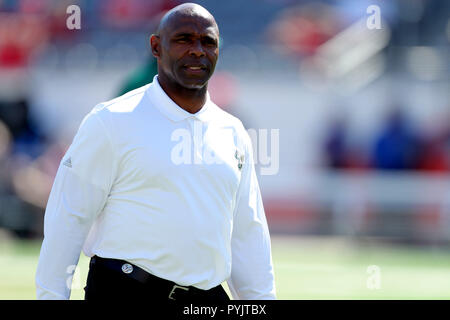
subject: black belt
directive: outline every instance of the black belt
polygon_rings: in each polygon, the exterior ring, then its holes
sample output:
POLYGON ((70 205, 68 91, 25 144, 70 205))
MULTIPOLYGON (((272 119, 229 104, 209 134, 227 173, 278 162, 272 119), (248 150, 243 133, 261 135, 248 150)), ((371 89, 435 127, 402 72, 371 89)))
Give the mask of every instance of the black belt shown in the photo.
POLYGON ((222 288, 221 285, 215 287, 208 290, 204 290, 191 286, 182 286, 169 280, 163 279, 151 274, 139 267, 124 260, 107 258, 103 258, 98 256, 93 256, 90 261, 90 266, 102 266, 115 271, 119 272, 144 284, 152 284, 152 287, 162 288, 168 292, 168 299, 176 300, 176 296, 194 295, 199 296, 207 294, 212 291, 217 290, 222 288))

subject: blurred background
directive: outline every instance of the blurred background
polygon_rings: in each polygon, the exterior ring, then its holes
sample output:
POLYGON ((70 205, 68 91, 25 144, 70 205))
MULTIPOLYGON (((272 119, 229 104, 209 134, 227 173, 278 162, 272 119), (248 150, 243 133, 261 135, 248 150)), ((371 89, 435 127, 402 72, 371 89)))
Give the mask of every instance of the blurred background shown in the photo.
MULTIPOLYGON (((207 8, 216 18, 221 34, 219 63, 208 87, 213 100, 224 109, 242 120, 247 129, 267 131, 253 137, 257 170, 273 244, 273 254, 279 299, 450 299, 450 72, 450 2, 445 0, 247 0, 195 1, 207 8), (273 174, 262 174, 271 165, 273 174), (272 134, 277 128, 279 133, 272 141, 272 134), (268 147, 262 147, 267 137, 268 147)), ((149 49, 149 38, 165 11, 185 1, 169 0, 0 0, 0 270, 13 270, 0 276, 0 299, 34 299, 34 275, 42 239, 44 210, 57 168, 82 119, 95 105, 151 82, 157 67, 149 49), (70 29, 76 24, 71 5, 80 7, 80 29, 70 29)), ((88 259, 82 255, 79 274, 75 277, 72 298, 81 299, 88 259)))

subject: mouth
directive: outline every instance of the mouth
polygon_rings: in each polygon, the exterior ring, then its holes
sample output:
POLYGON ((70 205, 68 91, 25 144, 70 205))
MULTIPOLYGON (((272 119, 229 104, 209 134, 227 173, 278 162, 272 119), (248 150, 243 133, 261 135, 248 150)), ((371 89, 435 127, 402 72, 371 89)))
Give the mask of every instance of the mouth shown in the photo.
POLYGON ((184 65, 183 68, 184 69, 190 73, 197 74, 205 73, 207 71, 207 67, 204 65, 184 65))

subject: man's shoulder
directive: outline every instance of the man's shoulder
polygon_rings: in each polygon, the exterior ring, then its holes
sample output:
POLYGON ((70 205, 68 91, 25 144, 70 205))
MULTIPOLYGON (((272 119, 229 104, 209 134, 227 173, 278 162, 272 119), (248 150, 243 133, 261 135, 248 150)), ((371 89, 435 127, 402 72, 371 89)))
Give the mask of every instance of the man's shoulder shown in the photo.
POLYGON ((82 119, 81 126, 85 126, 85 130, 101 130, 98 128, 102 127, 108 131, 114 130, 116 125, 122 121, 119 119, 127 119, 126 115, 131 115, 140 104, 143 99, 146 90, 150 84, 146 85, 124 94, 111 100, 99 103, 93 107, 89 113, 82 119))
POLYGON ((96 105, 91 111, 100 115, 107 113, 123 113, 132 112, 139 104, 144 96, 146 91, 150 85, 150 83, 136 89, 130 91, 122 95, 110 100, 102 102, 96 105))

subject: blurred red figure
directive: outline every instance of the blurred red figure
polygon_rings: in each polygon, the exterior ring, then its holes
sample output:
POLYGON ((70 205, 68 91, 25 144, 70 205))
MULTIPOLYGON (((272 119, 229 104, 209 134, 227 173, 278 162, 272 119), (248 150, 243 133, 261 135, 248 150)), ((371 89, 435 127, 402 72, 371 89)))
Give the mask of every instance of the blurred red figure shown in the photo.
POLYGON ((445 123, 437 129, 426 139, 425 144, 425 149, 423 154, 420 160, 420 164, 419 169, 421 170, 435 172, 443 172, 450 171, 450 125, 448 121, 450 117, 447 117, 448 120, 443 122, 445 123))
POLYGON ((47 23, 43 17, 38 15, 26 15, 11 13, 0 12, 0 68, 22 68, 27 66, 30 57, 34 50, 46 43, 48 38, 47 23))
POLYGON ((268 35, 271 42, 278 42, 286 52, 298 56, 307 56, 312 55, 316 52, 317 48, 335 35, 341 28, 341 23, 337 19, 333 8, 323 4, 315 4, 301 5, 297 7, 286 9, 269 29, 268 35))

